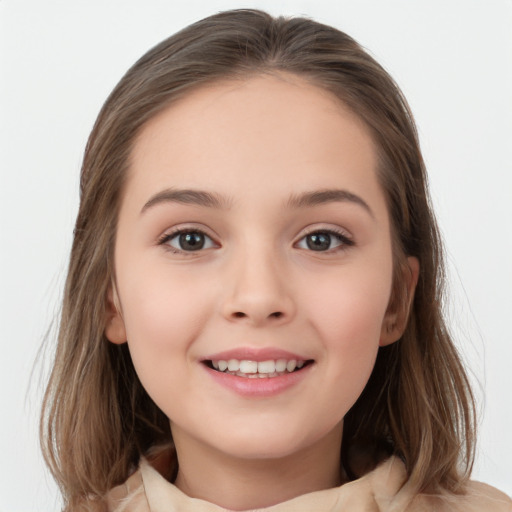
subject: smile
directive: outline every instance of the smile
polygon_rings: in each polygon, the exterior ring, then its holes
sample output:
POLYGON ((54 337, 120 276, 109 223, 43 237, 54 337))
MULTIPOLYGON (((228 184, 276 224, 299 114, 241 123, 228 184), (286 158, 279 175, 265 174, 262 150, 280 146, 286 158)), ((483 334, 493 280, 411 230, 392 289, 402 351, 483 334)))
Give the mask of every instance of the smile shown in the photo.
POLYGON ((312 360, 283 359, 259 361, 250 360, 226 359, 221 359, 217 360, 209 360, 204 362, 207 366, 219 372, 240 377, 251 378, 274 378, 289 374, 298 371, 312 362, 312 360))
POLYGON ((245 398, 254 399, 263 399, 279 395, 296 386, 307 379, 316 361, 303 354, 290 352, 274 347, 255 348, 251 347, 238 347, 238 348, 206 355, 200 359, 202 366, 213 381, 225 388, 245 398))

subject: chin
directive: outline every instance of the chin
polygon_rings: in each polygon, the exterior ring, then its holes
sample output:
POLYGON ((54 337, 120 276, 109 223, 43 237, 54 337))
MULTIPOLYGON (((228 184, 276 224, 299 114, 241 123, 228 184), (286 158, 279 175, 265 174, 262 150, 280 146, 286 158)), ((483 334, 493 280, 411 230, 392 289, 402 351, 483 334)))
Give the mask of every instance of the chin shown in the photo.
MULTIPOLYGON (((218 439, 216 445, 219 450, 234 458, 249 460, 270 460, 283 459, 305 451, 330 437, 329 432, 305 432, 304 428, 292 429, 288 426, 272 427, 253 429, 247 428, 243 430, 232 430, 227 438, 218 439)), ((213 435, 207 440, 212 443, 213 435)), ((341 428, 339 438, 341 439, 341 428)))

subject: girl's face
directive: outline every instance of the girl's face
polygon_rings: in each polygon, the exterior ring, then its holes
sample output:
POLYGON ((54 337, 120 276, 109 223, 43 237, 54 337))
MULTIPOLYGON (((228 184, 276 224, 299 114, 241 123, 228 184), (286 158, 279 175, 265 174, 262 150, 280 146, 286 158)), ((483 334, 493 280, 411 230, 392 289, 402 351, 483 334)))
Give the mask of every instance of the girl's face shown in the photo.
POLYGON ((358 398, 372 371, 378 347, 396 340, 401 333, 393 315, 387 312, 392 283, 392 248, 386 200, 377 179, 375 147, 364 125, 330 94, 294 76, 280 74, 226 82, 204 87, 168 108, 146 125, 134 145, 128 179, 120 212, 115 253, 116 283, 106 335, 117 344, 127 340, 135 368, 145 389, 169 419, 178 451, 189 443, 237 458, 281 458, 318 445, 339 449, 343 417, 358 398))

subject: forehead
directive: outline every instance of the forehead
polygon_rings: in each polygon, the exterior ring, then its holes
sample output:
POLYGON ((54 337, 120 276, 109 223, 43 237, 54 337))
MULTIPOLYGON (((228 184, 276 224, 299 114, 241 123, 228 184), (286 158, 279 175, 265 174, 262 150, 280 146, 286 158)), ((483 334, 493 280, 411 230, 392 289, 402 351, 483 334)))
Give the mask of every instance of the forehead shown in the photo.
POLYGON ((287 195, 301 192, 300 188, 313 189, 343 186, 354 189, 379 189, 376 178, 376 153, 373 141, 365 124, 331 93, 295 75, 280 74, 255 76, 242 80, 222 81, 199 88, 170 106, 147 123, 141 131, 133 147, 128 182, 128 193, 147 197, 165 187, 179 186, 205 189, 222 187, 228 196, 236 197, 242 190, 263 191, 272 184, 273 189, 286 191, 287 195))

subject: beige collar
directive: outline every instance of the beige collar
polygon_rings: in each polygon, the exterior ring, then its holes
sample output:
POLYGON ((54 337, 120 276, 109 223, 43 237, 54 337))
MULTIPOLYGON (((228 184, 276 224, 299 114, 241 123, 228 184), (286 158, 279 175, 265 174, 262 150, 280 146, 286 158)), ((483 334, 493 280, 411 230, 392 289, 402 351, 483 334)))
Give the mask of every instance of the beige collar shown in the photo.
MULTIPOLYGON (((410 498, 398 492, 405 479, 405 470, 401 461, 396 458, 390 458, 376 469, 359 479, 336 488, 306 494, 293 499, 258 511, 273 512, 330 512, 345 511, 378 512, 382 511, 397 512, 405 509, 410 498)), ((199 499, 190 498, 173 485, 166 481, 145 459, 141 464, 140 469, 145 490, 146 498, 151 512, 172 512, 176 511, 213 512, 226 512, 226 509, 199 499)), ((255 508, 250 512, 256 512, 255 508)))
MULTIPOLYGON (((455 495, 447 493, 440 495, 415 495, 406 481, 406 473, 403 463, 397 457, 391 457, 375 469, 359 479, 335 488, 306 494, 285 502, 263 509, 254 509, 245 512, 481 512, 512 512, 512 500, 499 491, 487 485, 476 482, 468 482, 465 495, 455 495)), ((142 459, 138 470, 123 484, 111 490, 106 497, 107 512, 233 512, 206 501, 189 497, 162 476, 146 459, 142 459)))

